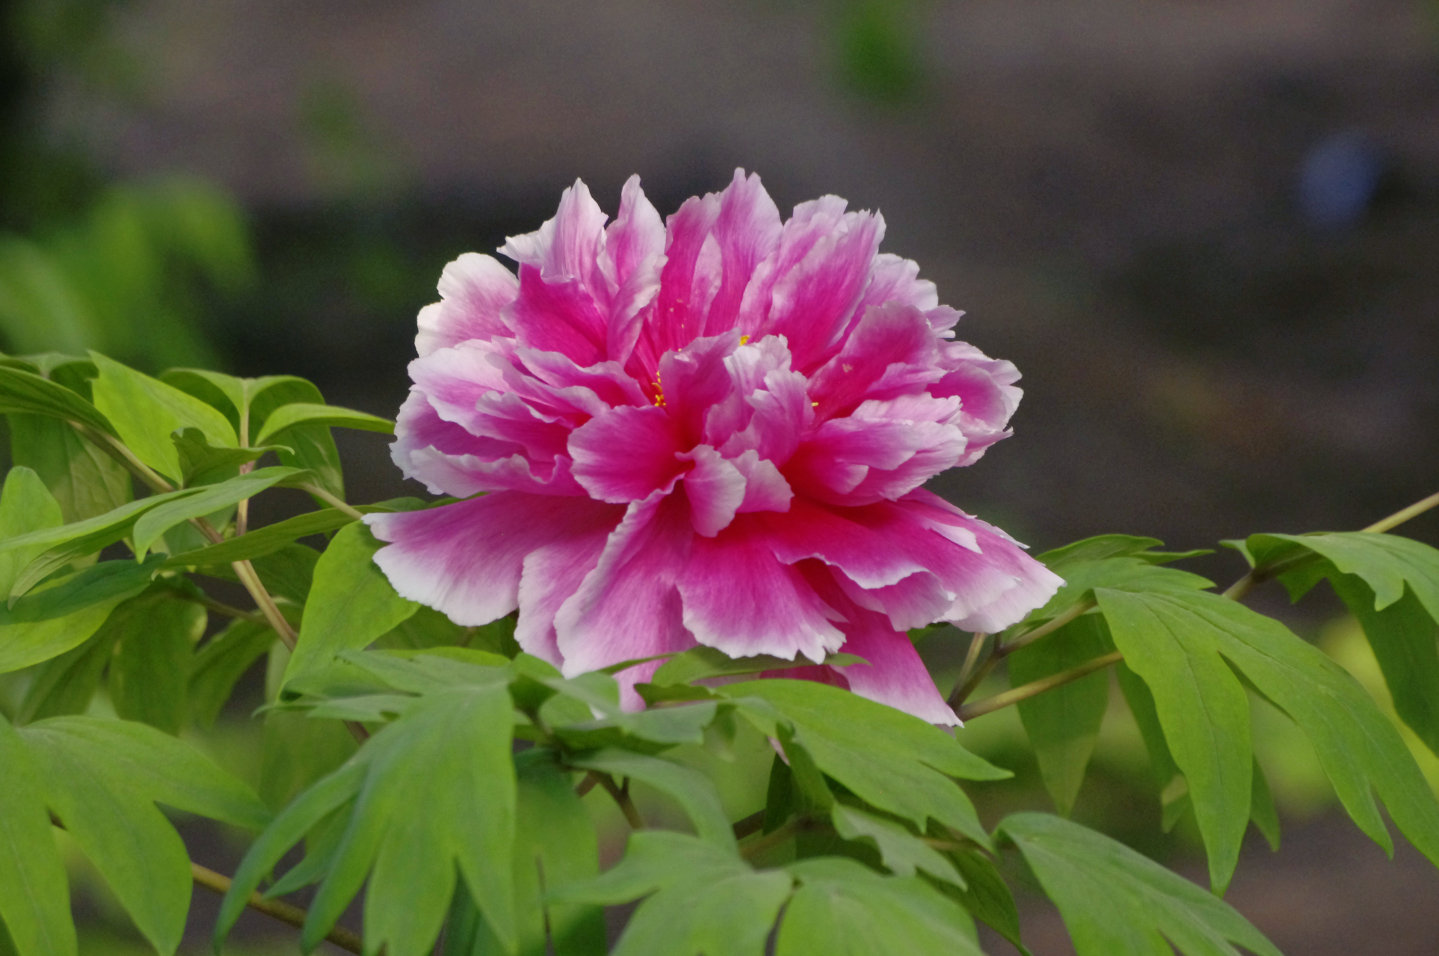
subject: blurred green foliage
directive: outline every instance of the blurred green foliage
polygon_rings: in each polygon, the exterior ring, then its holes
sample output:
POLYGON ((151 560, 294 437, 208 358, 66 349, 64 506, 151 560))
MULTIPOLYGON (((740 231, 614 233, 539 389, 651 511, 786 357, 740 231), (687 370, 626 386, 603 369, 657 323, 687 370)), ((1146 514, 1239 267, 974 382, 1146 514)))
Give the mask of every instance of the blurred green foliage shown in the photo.
POLYGON ((0 344, 15 353, 102 351, 144 368, 219 364, 200 323, 207 294, 237 294, 253 284, 256 270, 242 210, 220 190, 195 180, 173 179, 141 186, 124 185, 107 188, 81 218, 44 228, 35 237, 0 233, 0 344))

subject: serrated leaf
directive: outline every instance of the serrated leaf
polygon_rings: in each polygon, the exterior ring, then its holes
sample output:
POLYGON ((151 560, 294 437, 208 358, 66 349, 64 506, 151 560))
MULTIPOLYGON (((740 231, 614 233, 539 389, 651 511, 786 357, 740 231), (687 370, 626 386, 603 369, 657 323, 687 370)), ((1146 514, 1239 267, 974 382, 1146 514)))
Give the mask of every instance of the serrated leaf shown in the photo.
POLYGON ((29 956, 77 956, 76 932, 70 913, 68 885, 65 868, 54 839, 44 797, 45 784, 40 771, 21 738, 4 718, 0 715, 0 767, 4 767, 5 784, 0 787, 0 919, 19 953, 29 956))
POLYGON ((147 510, 136 519, 132 531, 133 546, 137 556, 143 558, 151 546, 169 529, 192 519, 200 518, 249 498, 268 488, 301 480, 308 474, 303 470, 281 466, 275 466, 253 470, 217 484, 196 487, 191 494, 166 502, 147 510))
POLYGON ((58 501, 66 522, 80 521, 111 510, 129 501, 132 496, 132 478, 120 463, 83 438, 67 422, 38 415, 12 414, 9 419, 12 464, 34 469, 58 501))
MULTIPOLYGON (((1096 672, 1017 703, 1017 710, 1034 749, 1044 784, 1061 815, 1069 816, 1082 783, 1107 708, 1109 693, 1109 678, 1106 672, 1096 672)), ((1109 652, 1114 647, 1101 618, 1092 614, 1080 617, 1042 640, 1021 648, 1008 657, 1007 666, 1011 684, 1016 687, 1063 672, 1109 652)))
POLYGON ((981 956, 972 919, 966 911, 918 877, 884 877, 849 859, 815 859, 792 864, 786 868, 800 883, 786 907, 775 943, 775 956, 807 956, 817 953, 851 956, 880 953, 943 953, 958 956, 981 956))
POLYGON ((206 403, 180 390, 96 353, 90 353, 99 373, 91 386, 95 407, 108 418, 119 437, 141 461, 169 479, 177 482, 182 476, 177 450, 170 436, 187 428, 197 428, 213 447, 235 447, 238 443, 233 427, 224 415, 206 403))
POLYGON ((302 402, 293 402, 279 407, 267 416, 254 444, 265 444, 286 429, 301 424, 329 426, 392 434, 394 430, 394 423, 385 418, 351 409, 325 404, 302 402))
POLYGON ((297 642, 286 673, 288 678, 300 674, 307 668, 328 662, 342 651, 362 648, 416 612, 420 605, 400 597, 373 561, 373 555, 381 545, 364 525, 357 522, 340 529, 332 539, 317 564, 297 642))
POLYGON ((1329 560, 1340 573, 1358 575, 1373 591, 1375 596, 1374 609, 1382 610, 1402 598, 1407 584, 1433 620, 1439 621, 1439 550, 1426 544, 1396 535, 1365 532, 1348 532, 1301 535, 1263 534, 1251 536, 1246 542, 1258 561, 1276 559, 1276 544, 1283 543, 1308 550, 1329 560))
POLYGON ((111 435, 117 434, 110 421, 96 406, 68 388, 32 372, 11 366, 0 366, 0 413, 25 413, 36 414, 67 421, 79 422, 111 435))
POLYGON ((648 896, 631 917, 615 949, 615 956, 645 956, 659 952, 679 956, 760 956, 781 907, 790 893, 792 878, 781 871, 755 871, 733 851, 685 834, 654 830, 632 832, 620 862, 597 878, 564 884, 551 890, 550 901, 620 904, 648 896))
POLYGON ((142 934, 162 953, 173 953, 179 945, 188 908, 191 882, 189 856, 176 831, 156 808, 155 802, 251 827, 262 824, 269 816, 249 790, 184 744, 141 724, 81 717, 60 717, 30 725, 20 732, 46 779, 46 802, 105 879, 142 934))
POLYGON ((251 845, 234 875, 231 886, 222 901, 214 933, 214 947, 219 953, 229 932, 244 910, 250 895, 258 891, 263 880, 290 848, 302 840, 307 833, 333 812, 353 801, 364 780, 367 769, 367 759, 353 758, 289 802, 251 845))
POLYGON ((1228 904, 1132 850, 1096 832, 1057 817, 1033 813, 1019 813, 1006 818, 996 832, 1017 846, 1064 920, 1078 956, 1113 956, 1117 954, 1171 956, 1171 944, 1184 956, 1240 956, 1234 943, 1260 956, 1282 956, 1277 949, 1228 904))
POLYGON ((930 846, 919 836, 902 825, 856 807, 836 801, 831 808, 830 816, 837 833, 846 840, 869 842, 877 849, 886 868, 897 877, 910 877, 919 871, 959 889, 965 888, 965 880, 949 859, 930 846))
POLYGON ((1168 747, 1158 715, 1153 696, 1145 682, 1121 662, 1115 668, 1117 681, 1133 716, 1148 754, 1154 783, 1159 793, 1161 803, 1163 832, 1169 832, 1182 813, 1189 808, 1187 785, 1168 747))
POLYGON ((84 712, 92 701, 110 657, 113 640, 106 639, 103 626, 96 637, 89 639, 83 644, 32 668, 29 685, 17 711, 18 722, 27 723, 48 717, 84 712))
POLYGON ((129 561, 106 561, 46 584, 7 606, 0 605, 0 673, 19 670, 61 655, 85 642, 94 634, 119 602, 140 592, 147 586, 157 569, 153 563, 138 565, 129 561))
MULTIPOLYGON (((1348 814, 1362 830, 1387 850, 1393 847, 1373 798, 1376 790, 1396 824, 1426 856, 1439 863, 1439 806, 1398 732, 1354 678, 1323 653, 1296 636, 1280 623, 1213 593, 1177 593, 1129 595, 1122 600, 1143 605, 1146 618, 1163 622, 1163 631, 1148 634, 1152 642, 1161 633, 1184 644, 1213 646, 1306 734, 1348 814)), ((1190 782, 1198 810, 1194 779, 1176 750, 1175 755, 1190 782)), ((1236 749, 1234 740, 1216 737, 1215 745, 1236 749)), ((1123 649, 1113 617, 1109 618, 1116 642, 1123 649)), ((1246 785, 1245 815, 1253 795, 1246 785)), ((1166 734, 1172 746, 1176 737, 1166 725, 1166 734)), ((1107 593, 1101 597, 1101 608, 1111 597, 1107 593)))
POLYGON ((104 625, 102 638, 112 646, 108 686, 117 715, 123 719, 139 721, 170 734, 178 734, 184 725, 188 709, 187 688, 194 648, 204 631, 208 617, 203 606, 179 598, 173 590, 159 587, 130 599, 115 608, 104 625))
POLYGON ((808 681, 765 679, 721 687, 720 692, 736 700, 747 717, 760 720, 760 730, 774 736, 776 728, 763 726, 765 715, 746 709, 744 697, 760 698, 794 725, 796 741, 813 757, 818 768, 874 807, 907 820, 923 829, 931 818, 987 846, 990 839, 980 824, 971 802, 952 778, 988 780, 1008 778, 1008 773, 966 750, 948 733, 913 716, 834 687, 808 681))
POLYGON ((368 756, 368 770, 327 877, 318 890, 302 930, 302 947, 312 949, 333 925, 370 872, 365 907, 366 948, 373 953, 384 945, 394 954, 424 953, 439 934, 459 874, 507 953, 516 948, 515 903, 508 864, 514 850, 516 783, 510 751, 511 704, 505 686, 453 688, 425 696, 365 744, 360 754, 368 756), (425 813, 413 813, 416 780, 424 780, 425 813))
POLYGON ((712 781, 702 773, 685 766, 658 758, 615 748, 573 756, 569 762, 574 767, 633 779, 651 787, 670 797, 682 808, 693 823, 698 837, 731 851, 736 845, 731 825, 712 781))
MULTIPOLYGON (((575 792, 569 775, 557 765, 552 752, 536 748, 517 755, 517 820, 512 879, 516 893, 519 956, 544 956, 551 951, 576 956, 600 956, 607 951, 603 909, 592 904, 546 901, 546 889, 592 879, 598 871, 598 837, 589 812, 575 792)), ((474 916, 470 946, 460 946, 459 953, 494 953, 500 943, 472 904, 474 916)), ((447 948, 459 942, 446 933, 447 948)))
POLYGON ((1169 751, 1185 777, 1208 857, 1211 883, 1221 893, 1234 872, 1251 805, 1253 756, 1248 695, 1222 655, 1220 637, 1207 621, 1190 613, 1184 599, 1195 593, 1237 608, 1233 603, 1206 592, 1131 592, 1100 588, 1094 592, 1117 648, 1123 653, 1126 665, 1150 688, 1169 751))
POLYGON ((1036 559, 1063 576, 1065 570, 1072 566, 1119 557, 1137 557, 1149 563, 1163 564, 1211 553, 1205 549, 1182 552, 1165 552, 1152 550, 1164 544, 1157 538, 1115 534, 1104 534, 1083 539, 1038 555, 1036 559))

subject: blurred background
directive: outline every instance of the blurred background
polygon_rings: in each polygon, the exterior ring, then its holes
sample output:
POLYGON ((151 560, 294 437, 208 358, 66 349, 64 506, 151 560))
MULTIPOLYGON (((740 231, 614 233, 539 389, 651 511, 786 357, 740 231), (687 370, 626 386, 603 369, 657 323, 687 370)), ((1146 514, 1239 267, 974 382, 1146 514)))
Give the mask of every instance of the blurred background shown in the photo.
MULTIPOLYGON (((826 192, 886 215, 886 250, 917 260, 947 304, 966 310, 960 336, 1019 365, 1027 392, 1011 438, 936 489, 1040 549, 1109 530, 1153 535, 1183 549, 1255 531, 1353 530, 1434 491, 1439 480, 1439 3, 1434 0, 649 0, 489 2, 336 0, 7 0, 0 7, 0 345, 11 352, 97 348, 147 369, 206 363, 240 374, 294 373, 314 379, 331 401, 391 416, 405 395, 417 308, 431 300, 444 262, 538 227, 576 176, 613 212, 623 180, 636 171, 662 214, 690 195, 722 188, 737 165, 758 172, 782 209, 826 192)), ((1294 786, 1284 853, 1252 848, 1228 897, 1288 953, 1429 953, 1439 932, 1439 872, 1401 848, 1396 864, 1294 786)), ((362 436, 344 447, 356 501, 419 493, 392 470, 382 443, 362 436)), ((1081 799, 1080 816, 1131 818, 1150 830, 1158 814, 1096 785, 1081 799)), ((1067 951, 1062 932, 1039 908, 1030 946, 1038 955, 1067 951)), ((1322 603, 1300 626, 1346 646, 1322 603)), ((1199 567, 1226 583, 1244 569, 1227 553, 1199 567)), ((1429 516, 1406 533, 1439 542, 1439 520, 1429 516)), ((972 729, 1003 747, 1008 731, 972 729)))

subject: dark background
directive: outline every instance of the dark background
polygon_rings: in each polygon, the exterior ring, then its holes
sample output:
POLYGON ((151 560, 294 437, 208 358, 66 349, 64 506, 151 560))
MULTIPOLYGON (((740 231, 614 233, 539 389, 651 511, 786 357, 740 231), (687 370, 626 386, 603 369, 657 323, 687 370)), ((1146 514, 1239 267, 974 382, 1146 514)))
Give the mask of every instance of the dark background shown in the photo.
MULTIPOLYGON (((1439 455, 1439 8, 1433 0, 911 0, 627 0, 517 3, 236 0, 134 0, 124 3, 11 1, 0 68, 1 227, 17 235, 54 234, 116 183, 195 174, 225 189, 241 208, 253 264, 246 282, 201 288, 193 320, 229 371, 310 376, 336 402, 391 416, 404 396, 415 318, 448 259, 538 227, 576 176, 613 212, 623 180, 636 171, 662 214, 689 195, 722 188, 737 165, 758 172, 782 209, 828 191, 887 217, 885 249, 917 260, 946 303, 967 311, 960 336, 1019 365, 1027 392, 1010 439, 936 489, 1042 550, 1091 533, 1126 530, 1190 549, 1252 532, 1355 529, 1437 490, 1439 455)), ((1410 852, 1392 866, 1349 825, 1318 816, 1291 827, 1284 853, 1247 855, 1229 897, 1288 953, 1429 953, 1439 929, 1439 875, 1410 852)), ((348 442, 353 499, 420 493, 399 479, 376 440, 348 442)), ((1244 568, 1227 553, 1199 566, 1225 583, 1244 568)), ((1432 516, 1407 528, 1416 538, 1439 540, 1432 516)), ((1066 944, 1035 935, 1035 953, 1063 952, 1066 944)))

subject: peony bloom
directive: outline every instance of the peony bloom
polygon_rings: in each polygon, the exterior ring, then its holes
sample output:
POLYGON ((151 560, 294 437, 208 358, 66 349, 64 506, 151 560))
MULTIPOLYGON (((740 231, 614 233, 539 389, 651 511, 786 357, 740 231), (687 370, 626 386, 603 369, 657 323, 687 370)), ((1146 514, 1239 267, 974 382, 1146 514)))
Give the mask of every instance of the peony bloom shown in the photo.
MULTIPOLYGON (((973 463, 1005 430, 1020 396, 1015 368, 951 337, 959 313, 942 305, 913 262, 878 252, 883 220, 830 195, 801 205, 786 222, 756 177, 738 172, 725 191, 689 200, 665 223, 631 177, 611 224, 580 181, 564 192, 555 218, 498 250, 519 264, 517 277, 491 257, 468 253, 446 267, 439 284, 441 301, 421 310, 412 389, 398 416, 393 458, 405 474, 461 501, 421 511, 366 517, 384 546, 375 558, 398 592, 469 626, 488 623, 518 608, 517 642, 569 675, 706 644, 733 656, 769 655, 815 662, 793 673, 838 684, 938 724, 958 723, 913 648, 905 630, 943 619, 971 631, 993 631, 1013 623, 1054 594, 1059 580, 1003 533, 919 487, 940 470, 973 463), (866 662, 825 667, 825 656, 843 650, 866 662)), ((641 704, 631 688, 659 666, 653 661, 621 672, 628 706, 641 704)))

